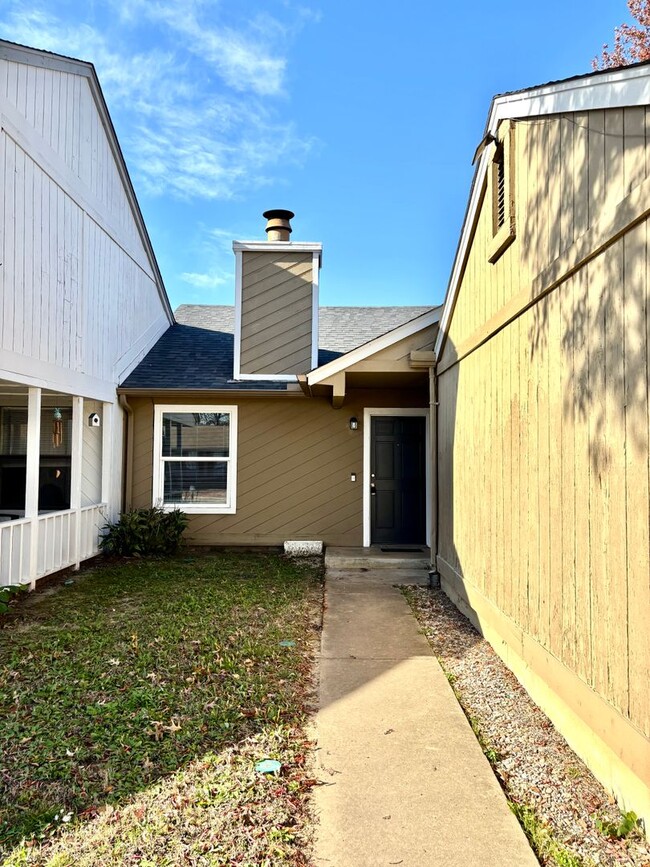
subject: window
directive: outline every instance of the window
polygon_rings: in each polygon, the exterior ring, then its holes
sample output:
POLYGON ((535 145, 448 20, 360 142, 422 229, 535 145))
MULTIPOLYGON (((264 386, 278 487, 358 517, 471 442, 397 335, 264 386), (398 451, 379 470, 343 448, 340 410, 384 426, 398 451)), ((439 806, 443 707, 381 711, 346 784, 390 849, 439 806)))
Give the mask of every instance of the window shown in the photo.
POLYGON ((189 513, 235 513, 237 417, 236 406, 156 406, 154 430, 155 445, 153 483, 154 503, 170 509, 177 508, 189 513))
POLYGON ((493 149, 492 157, 488 172, 488 202, 491 201, 492 241, 489 247, 489 262, 494 263, 515 239, 514 154, 514 124, 508 121, 501 124, 493 149))

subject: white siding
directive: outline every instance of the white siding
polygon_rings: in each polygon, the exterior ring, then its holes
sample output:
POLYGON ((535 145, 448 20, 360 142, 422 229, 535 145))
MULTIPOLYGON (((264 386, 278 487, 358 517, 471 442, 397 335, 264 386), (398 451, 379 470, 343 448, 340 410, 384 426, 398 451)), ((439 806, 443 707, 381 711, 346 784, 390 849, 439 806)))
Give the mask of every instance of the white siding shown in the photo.
MULTIPOLYGON (((85 398, 76 440, 81 451, 73 451, 72 509, 4 523, 0 536, 0 582, 30 581, 92 555, 97 551, 98 527, 116 516, 121 504, 124 416, 117 404, 116 388, 170 325, 171 313, 106 109, 91 65, 0 42, 0 381, 46 390, 50 397, 61 394, 85 398), (88 427, 89 412, 98 411, 101 427, 88 427)), ((27 483, 35 503, 37 476, 27 483)))
POLYGON ((108 138, 87 77, 75 73, 43 68, 9 60, 0 60, 0 91, 0 95, 24 117, 32 129, 98 199, 103 209, 134 241, 138 240, 137 227, 133 220, 130 206, 108 138))
POLYGON ((82 507, 93 505, 101 503, 102 459, 102 427, 89 427, 88 418, 92 413, 98 413, 103 424, 103 407, 100 402, 84 400, 83 409, 84 420, 83 434, 81 479, 81 495, 80 499, 82 507))
MULTIPOLYGON (((83 377, 114 387, 137 362, 169 324, 154 273, 104 121, 96 103, 90 79, 85 75, 39 67, 0 58, 0 191, 2 198, 0 237, 0 367, 13 374, 39 371, 42 384, 61 388, 66 380, 65 371, 80 373, 78 378, 68 377, 71 391, 79 392, 83 377)), ((98 391, 88 380, 83 396, 107 398, 108 390, 98 391)))

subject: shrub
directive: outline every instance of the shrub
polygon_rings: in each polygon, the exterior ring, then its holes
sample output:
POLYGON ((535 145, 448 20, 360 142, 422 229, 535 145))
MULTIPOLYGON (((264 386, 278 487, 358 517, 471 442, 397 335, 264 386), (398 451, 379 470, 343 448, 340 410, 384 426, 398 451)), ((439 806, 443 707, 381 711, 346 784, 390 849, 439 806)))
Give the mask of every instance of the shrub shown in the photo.
POLYGON ((146 509, 135 509, 122 513, 117 522, 105 525, 101 530, 104 534, 98 545, 106 555, 129 556, 164 555, 175 553, 180 547, 182 540, 182 534, 188 523, 188 516, 180 510, 166 511, 157 507, 146 509))
POLYGON ((0 614, 8 613, 10 601, 16 596, 27 591, 28 585, 24 584, 19 585, 9 585, 0 587, 0 614))

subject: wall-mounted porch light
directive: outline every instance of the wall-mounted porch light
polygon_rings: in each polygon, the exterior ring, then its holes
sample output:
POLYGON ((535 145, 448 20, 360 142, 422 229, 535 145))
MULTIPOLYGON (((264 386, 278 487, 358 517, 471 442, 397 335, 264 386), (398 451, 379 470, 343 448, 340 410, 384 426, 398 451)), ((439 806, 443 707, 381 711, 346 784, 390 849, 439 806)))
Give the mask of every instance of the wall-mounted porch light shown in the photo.
POLYGON ((352 417, 349 421, 349 426, 350 430, 357 430, 359 425, 358 421, 356 417, 352 417))

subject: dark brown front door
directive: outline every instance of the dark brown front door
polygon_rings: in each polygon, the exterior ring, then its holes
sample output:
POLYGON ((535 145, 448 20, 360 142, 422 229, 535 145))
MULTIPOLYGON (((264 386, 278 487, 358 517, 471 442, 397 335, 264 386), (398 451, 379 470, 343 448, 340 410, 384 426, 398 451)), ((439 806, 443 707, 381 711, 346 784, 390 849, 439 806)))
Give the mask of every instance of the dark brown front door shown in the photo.
POLYGON ((371 544, 424 544, 426 540, 426 506, 425 493, 426 461, 425 457, 426 427, 424 417, 396 416, 372 416, 371 424, 371 544))

